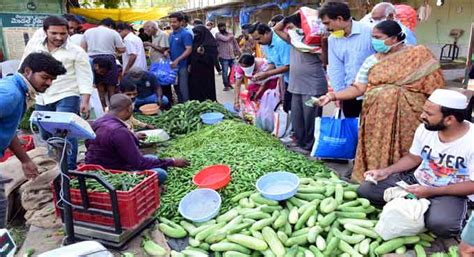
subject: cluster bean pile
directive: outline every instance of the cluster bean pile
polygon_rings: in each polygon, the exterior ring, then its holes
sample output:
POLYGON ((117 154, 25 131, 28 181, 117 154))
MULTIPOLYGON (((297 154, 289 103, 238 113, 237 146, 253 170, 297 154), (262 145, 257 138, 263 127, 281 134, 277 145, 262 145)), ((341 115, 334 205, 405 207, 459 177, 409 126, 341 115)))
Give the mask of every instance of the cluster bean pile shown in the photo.
POLYGON ((196 101, 189 101, 185 103, 175 105, 170 109, 157 116, 151 116, 137 115, 136 118, 148 124, 153 125, 158 128, 163 129, 171 136, 174 137, 187 134, 205 127, 201 121, 200 115, 209 112, 219 112, 223 114, 225 119, 233 119, 237 118, 220 104, 215 102, 207 101, 202 102, 196 101))
POLYGON ((374 230, 380 211, 371 205, 367 199, 359 198, 356 193, 357 185, 352 185, 334 178, 324 179, 300 178, 301 183, 295 196, 285 201, 279 202, 263 198, 258 192, 252 191, 241 192, 230 200, 234 207, 212 220, 199 224, 182 220, 179 224, 165 218, 160 218, 159 228, 165 235, 175 238, 183 238, 189 235, 189 246, 181 252, 172 252, 172 256, 209 256, 212 251, 214 256, 243 257, 247 256, 306 257, 341 256, 345 257, 380 256, 389 253, 396 253, 403 254, 409 249, 415 249, 417 256, 427 256, 423 248, 429 246, 434 239, 433 235, 425 233, 414 236, 400 237, 384 242, 374 230))
MULTIPOLYGON (((111 173, 106 171, 98 170, 90 170, 86 171, 83 171, 89 173, 93 173, 103 178, 117 190, 120 191, 128 191, 132 189, 147 177, 144 175, 140 175, 135 172, 111 173)), ((86 187, 88 191, 99 192, 108 192, 100 183, 93 179, 86 179, 86 187)), ((76 177, 70 180, 70 184, 71 188, 75 189, 79 189, 79 182, 76 177)))
POLYGON ((308 160, 302 155, 288 151, 280 142, 258 128, 236 121, 224 121, 218 124, 210 126, 181 138, 174 140, 161 157, 183 157, 191 161, 191 165, 185 168, 169 170, 166 184, 167 190, 162 196, 158 215, 178 222, 181 218, 178 209, 179 201, 189 192, 197 188, 192 184, 192 179, 195 174, 206 166, 218 164, 225 164, 231 167, 231 182, 224 188, 218 191, 223 200, 221 212, 225 212, 233 206, 230 199, 240 192, 254 190, 257 179, 267 173, 277 171, 289 171, 304 177, 324 177, 328 178, 335 175, 321 163, 308 160))

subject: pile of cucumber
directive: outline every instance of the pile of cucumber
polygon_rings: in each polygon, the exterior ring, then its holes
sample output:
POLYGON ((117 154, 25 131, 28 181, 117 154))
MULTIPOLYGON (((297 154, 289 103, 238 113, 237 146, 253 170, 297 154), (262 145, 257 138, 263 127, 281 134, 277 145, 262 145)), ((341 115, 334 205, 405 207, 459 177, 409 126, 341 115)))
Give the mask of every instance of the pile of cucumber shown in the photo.
POLYGON ((257 192, 250 191, 240 193, 231 199, 235 207, 214 219, 204 223, 199 224, 183 221, 178 224, 165 218, 160 218, 160 230, 169 237, 176 238, 184 238, 189 235, 189 246, 182 252, 172 252, 172 256, 209 256, 212 251, 214 256, 235 257, 253 256, 304 257, 339 256, 346 257, 379 256, 389 253, 404 253, 409 249, 415 249, 418 256, 427 256, 423 247, 429 247, 434 240, 434 236, 428 233, 413 236, 397 238, 384 242, 374 230, 381 211, 370 205, 368 199, 358 198, 356 193, 357 185, 331 179, 320 179, 302 178, 296 195, 286 201, 278 202, 264 198, 257 192))

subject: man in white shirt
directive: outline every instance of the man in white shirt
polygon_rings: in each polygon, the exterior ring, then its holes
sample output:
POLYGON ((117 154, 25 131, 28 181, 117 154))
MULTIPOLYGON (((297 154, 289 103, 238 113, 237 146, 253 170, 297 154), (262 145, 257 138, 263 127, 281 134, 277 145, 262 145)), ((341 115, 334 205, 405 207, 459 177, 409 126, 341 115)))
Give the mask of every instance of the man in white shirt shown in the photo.
MULTIPOLYGON (((88 56, 82 48, 71 43, 67 40, 68 34, 68 22, 63 18, 56 16, 49 16, 43 21, 43 26, 46 36, 45 40, 30 44, 25 49, 23 59, 32 52, 48 52, 56 59, 61 62, 66 69, 66 74, 58 77, 46 91, 36 96, 36 110, 43 111, 48 111, 69 112, 78 114, 82 113, 86 118, 89 114, 89 102, 93 87, 93 77, 91 67, 88 56)), ((75 169, 77 156, 77 139, 68 139, 72 146, 70 155, 68 153, 69 169, 75 169)), ((41 130, 44 140, 52 136, 42 130, 41 130)))
MULTIPOLYGON (((68 32, 70 38, 74 35, 78 34, 78 35, 81 24, 80 22, 74 15, 70 14, 63 14, 62 17, 66 19, 68 22, 68 27, 69 25, 68 32)), ((43 41, 46 37, 46 34, 43 28, 39 28, 41 29, 36 30, 29 42, 39 40, 43 41)))
POLYGON ((117 24, 117 31, 123 39, 126 49, 125 53, 122 55, 123 67, 123 75, 127 74, 132 68, 139 68, 142 70, 147 70, 146 56, 145 53, 143 42, 139 37, 134 34, 130 25, 123 23, 117 24))
POLYGON ((419 198, 427 198, 430 202, 430 206, 425 215, 425 227, 436 235, 445 238, 458 236, 462 229, 466 216, 468 198, 474 194, 474 125, 464 119, 464 112, 467 105, 467 97, 458 92, 444 89, 436 89, 424 105, 421 117, 422 123, 416 131, 410 152, 396 163, 386 168, 368 171, 363 175, 370 180, 376 180, 377 184, 366 181, 358 189, 359 196, 369 199, 375 205, 382 206, 386 203, 383 198, 384 192, 387 188, 396 187, 398 181, 402 180, 411 185, 405 190, 419 198))
POLYGON ((97 27, 86 30, 81 45, 92 59, 100 57, 109 59, 109 61, 113 63, 112 69, 105 75, 101 76, 97 76, 94 78, 94 82, 98 90, 101 101, 103 106, 106 107, 106 91, 109 98, 114 94, 118 85, 119 70, 116 61, 116 53, 125 53, 125 46, 119 34, 114 30, 116 26, 115 22, 110 18, 104 18, 97 27))

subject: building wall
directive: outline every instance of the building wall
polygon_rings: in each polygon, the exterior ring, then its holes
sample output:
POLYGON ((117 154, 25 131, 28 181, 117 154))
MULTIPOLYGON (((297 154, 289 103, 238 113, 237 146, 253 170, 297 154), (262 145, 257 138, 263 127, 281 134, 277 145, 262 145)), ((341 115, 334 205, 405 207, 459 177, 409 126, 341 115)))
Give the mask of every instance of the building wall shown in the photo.
MULTIPOLYGON (((455 39, 449 37, 450 29, 459 28, 464 30, 464 35, 459 39, 458 43, 460 48, 460 52, 459 56, 465 57, 467 53, 468 43, 471 29, 471 25, 474 21, 474 0, 445 0, 445 4, 440 7, 436 6, 436 0, 429 0, 429 4, 432 8, 431 16, 427 22, 421 23, 419 22, 416 29, 416 33, 419 44, 423 44, 431 48, 431 49, 438 57, 444 44, 453 43, 455 39)), ((409 4, 417 9, 425 0, 407 0, 409 4)))

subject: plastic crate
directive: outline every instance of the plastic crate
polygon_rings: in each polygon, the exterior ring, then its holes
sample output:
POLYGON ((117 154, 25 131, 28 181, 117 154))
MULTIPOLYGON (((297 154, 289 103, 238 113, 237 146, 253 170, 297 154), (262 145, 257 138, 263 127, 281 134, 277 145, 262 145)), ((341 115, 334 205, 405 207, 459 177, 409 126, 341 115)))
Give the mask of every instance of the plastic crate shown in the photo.
MULTIPOLYGON (((25 152, 26 152, 35 148, 35 147, 32 136, 26 135, 28 136, 20 136, 19 138, 25 152)), ((0 158, 0 162, 4 162, 5 161, 10 157, 14 155, 9 149, 6 149, 2 158, 0 158)))
MULTIPOLYGON (((148 218, 158 209, 160 201, 160 195, 157 174, 153 171, 146 170, 138 172, 138 174, 144 174, 148 175, 145 179, 129 191, 116 191, 120 218, 122 228, 127 229, 133 229, 138 226, 141 222, 148 218)), ((114 222, 113 217, 111 217, 83 212, 73 211, 73 221, 80 221, 107 226, 114 226, 114 222)), ((108 211, 112 210, 110 197, 109 193, 103 192, 88 192, 89 200, 89 208, 94 208, 108 211)), ((82 165, 78 167, 77 171, 97 170, 101 170, 113 173, 121 173, 130 171, 109 170, 97 165, 82 165)), ((71 202, 75 205, 82 205, 82 198, 79 189, 71 189, 71 202)), ((60 218, 60 209, 56 206, 57 200, 54 185, 53 192, 56 211, 56 215, 60 218)))

